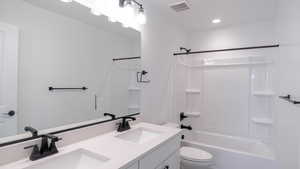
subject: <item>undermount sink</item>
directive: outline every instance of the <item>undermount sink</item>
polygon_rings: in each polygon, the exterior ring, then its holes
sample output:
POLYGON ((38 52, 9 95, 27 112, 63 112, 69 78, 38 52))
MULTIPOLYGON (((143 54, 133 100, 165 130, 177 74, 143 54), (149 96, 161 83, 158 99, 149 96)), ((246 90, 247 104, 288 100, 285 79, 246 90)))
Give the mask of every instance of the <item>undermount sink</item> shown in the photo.
POLYGON ((62 155, 56 157, 45 161, 35 165, 25 168, 23 169, 102 169, 101 166, 102 165, 109 160, 108 158, 89 151, 84 149, 79 149, 72 152, 62 155))
POLYGON ((120 134, 116 136, 117 138, 132 142, 140 144, 142 144, 158 137, 161 133, 161 132, 141 127, 139 128, 130 130, 123 134, 120 134))

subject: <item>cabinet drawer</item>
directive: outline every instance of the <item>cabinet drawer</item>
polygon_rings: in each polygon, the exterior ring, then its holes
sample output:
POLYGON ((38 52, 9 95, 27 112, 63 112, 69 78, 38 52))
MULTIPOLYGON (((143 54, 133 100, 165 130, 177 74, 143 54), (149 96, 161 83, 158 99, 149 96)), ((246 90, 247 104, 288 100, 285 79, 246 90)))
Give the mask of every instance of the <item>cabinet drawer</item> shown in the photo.
POLYGON ((169 141, 163 144, 140 160, 140 169, 154 169, 156 168, 165 161, 175 152, 180 148, 180 136, 176 136, 176 137, 169 141))

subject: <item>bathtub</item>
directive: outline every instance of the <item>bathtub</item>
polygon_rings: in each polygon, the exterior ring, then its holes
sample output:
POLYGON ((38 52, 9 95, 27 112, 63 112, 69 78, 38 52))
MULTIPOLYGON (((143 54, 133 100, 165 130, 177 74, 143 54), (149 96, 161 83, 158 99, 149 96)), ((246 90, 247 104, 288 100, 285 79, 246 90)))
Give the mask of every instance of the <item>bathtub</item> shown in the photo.
POLYGON ((188 146, 202 149, 211 153, 214 155, 214 169, 275 169, 275 161, 274 154, 271 148, 267 145, 261 142, 255 140, 236 137, 229 136, 218 134, 206 132, 195 131, 188 133, 186 138, 182 143, 183 146, 188 146))

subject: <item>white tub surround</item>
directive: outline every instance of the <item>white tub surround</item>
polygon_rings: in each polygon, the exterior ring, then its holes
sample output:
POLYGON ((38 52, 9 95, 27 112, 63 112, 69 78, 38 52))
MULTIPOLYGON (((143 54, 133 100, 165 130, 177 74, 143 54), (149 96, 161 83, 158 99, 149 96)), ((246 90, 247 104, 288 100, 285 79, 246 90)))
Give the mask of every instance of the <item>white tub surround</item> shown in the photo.
MULTIPOLYGON (((91 152, 100 156, 107 158, 100 168, 107 169, 118 169, 120 168, 125 169, 130 168, 138 169, 138 167, 145 169, 149 168, 148 166, 154 165, 153 168, 157 167, 164 164, 177 166, 176 162, 178 157, 178 151, 180 144, 180 130, 146 123, 140 123, 133 126, 132 129, 125 132, 119 133, 115 131, 67 146, 59 148, 59 153, 53 156, 33 162, 28 159, 28 158, 2 166, 0 166, 1 169, 23 169, 29 167, 38 165, 47 162, 47 160, 53 160, 58 158, 71 152, 74 152, 80 150, 91 152), (138 140, 128 140, 125 136, 127 133, 129 135, 136 131, 144 131, 152 133, 157 133, 157 135, 147 135, 149 136, 146 141, 139 142, 138 140), (171 159, 174 162, 170 162, 171 159)), ((140 132, 142 133, 136 132, 142 135, 146 133, 140 132)), ((138 136, 141 138, 144 136, 138 136)))

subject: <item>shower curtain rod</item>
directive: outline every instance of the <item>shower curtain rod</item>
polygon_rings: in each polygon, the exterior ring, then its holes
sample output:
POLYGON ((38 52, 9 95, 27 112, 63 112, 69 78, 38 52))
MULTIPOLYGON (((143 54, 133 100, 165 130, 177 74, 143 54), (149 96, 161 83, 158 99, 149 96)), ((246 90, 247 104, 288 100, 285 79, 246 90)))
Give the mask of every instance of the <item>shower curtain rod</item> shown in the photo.
POLYGON ((245 50, 260 49, 267 48, 271 48, 280 47, 280 45, 278 44, 274 45, 260 46, 245 47, 241 48, 231 48, 225 49, 211 50, 197 51, 191 52, 187 52, 175 53, 173 54, 174 56, 183 55, 197 54, 204 53, 212 53, 219 52, 232 51, 245 50))
POLYGON ((139 59, 141 59, 141 57, 129 57, 127 58, 115 58, 111 60, 116 61, 128 60, 139 59))

